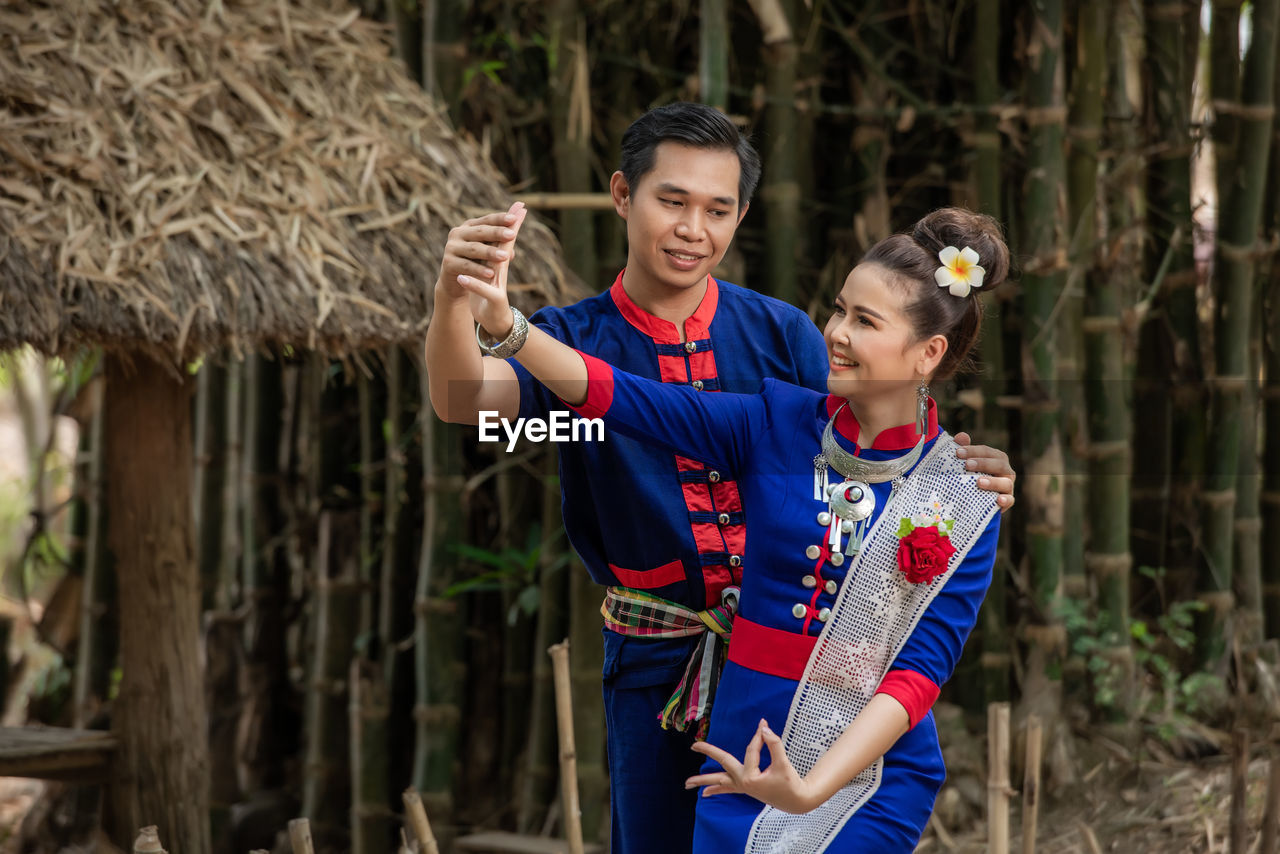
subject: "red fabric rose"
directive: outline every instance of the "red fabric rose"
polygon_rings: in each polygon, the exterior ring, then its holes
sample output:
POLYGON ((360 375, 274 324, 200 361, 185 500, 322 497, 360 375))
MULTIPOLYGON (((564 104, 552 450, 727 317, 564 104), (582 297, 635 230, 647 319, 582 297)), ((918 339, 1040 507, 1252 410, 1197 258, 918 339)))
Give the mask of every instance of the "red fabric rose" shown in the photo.
POLYGON ((908 534, 900 539, 897 557, 898 566, 910 583, 927 583, 946 572, 950 558, 956 551, 948 536, 940 534, 935 525, 917 527, 908 534))

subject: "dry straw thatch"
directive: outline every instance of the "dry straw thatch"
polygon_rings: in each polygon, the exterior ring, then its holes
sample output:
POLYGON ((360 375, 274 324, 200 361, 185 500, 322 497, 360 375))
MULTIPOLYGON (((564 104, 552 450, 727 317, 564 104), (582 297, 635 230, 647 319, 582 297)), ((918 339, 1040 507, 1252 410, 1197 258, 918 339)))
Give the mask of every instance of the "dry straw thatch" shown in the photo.
MULTIPOLYGON (((390 57, 390 33, 344 5, 280 0, 0 0, 0 350, 27 343, 52 354, 87 346, 146 351, 164 360, 184 359, 227 345, 236 350, 285 344, 340 354, 390 343, 418 341, 425 328, 440 257, 450 225, 511 202, 501 176, 390 57)), ((530 222, 524 229, 513 276, 540 302, 560 302, 570 294, 556 244, 546 227, 530 222)))

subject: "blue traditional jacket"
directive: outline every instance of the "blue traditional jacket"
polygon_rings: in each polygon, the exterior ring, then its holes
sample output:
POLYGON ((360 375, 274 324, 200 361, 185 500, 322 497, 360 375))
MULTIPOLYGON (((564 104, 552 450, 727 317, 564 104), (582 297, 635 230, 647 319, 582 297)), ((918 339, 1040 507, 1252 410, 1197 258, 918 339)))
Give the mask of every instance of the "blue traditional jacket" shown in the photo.
MULTIPOLYGON (((603 441, 559 444, 563 516, 569 539, 596 583, 641 589, 699 611, 719 603, 722 589, 740 582, 747 534, 739 485, 731 473, 690 454, 675 453, 609 430, 603 441)), ((755 392, 764 378, 771 377, 815 389, 825 389, 827 360, 823 337, 806 314, 782 301, 710 277, 703 301, 681 329, 639 308, 625 293, 621 272, 609 291, 564 308, 544 307, 530 320, 562 342, 639 376, 704 392, 755 392)), ((512 359, 520 384, 520 417, 547 417, 550 412, 569 409, 512 359)))

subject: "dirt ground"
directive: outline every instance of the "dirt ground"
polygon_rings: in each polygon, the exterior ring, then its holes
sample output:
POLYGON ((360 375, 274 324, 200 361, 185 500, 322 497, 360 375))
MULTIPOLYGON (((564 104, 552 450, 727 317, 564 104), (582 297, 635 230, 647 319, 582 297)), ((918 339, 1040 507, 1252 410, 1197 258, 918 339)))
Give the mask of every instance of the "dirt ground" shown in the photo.
MULTIPOLYGON (((1046 780, 1037 823, 1035 854, 1099 854, 1118 851, 1127 854, 1228 854, 1231 792, 1231 759, 1223 752, 1196 759, 1178 759, 1151 737, 1129 747, 1099 734, 1078 735, 1072 743, 1076 766, 1084 770, 1076 783, 1059 787, 1046 780)), ((947 711, 940 709, 949 776, 917 854, 987 854, 985 740, 978 738, 946 739, 947 711)), ((0 777, 0 854, 20 851, 16 835, 23 818, 41 796, 44 783, 0 777)), ((1248 854, 1277 854, 1260 850, 1260 833, 1270 770, 1267 744, 1253 745, 1247 785, 1248 854)), ((1010 797, 1010 852, 1023 852, 1021 795, 1010 797)), ((1021 787, 1022 771, 1016 759, 1010 768, 1014 788, 1021 787)))
MULTIPOLYGON (((1222 748, 1230 742, 1226 734, 1200 728, 1198 749, 1205 751, 1220 750, 1197 758, 1177 758, 1167 745, 1148 735, 1125 744, 1099 732, 1077 733, 1071 744, 1074 766, 1080 773, 1078 781, 1062 785, 1045 778, 1036 823, 1036 854, 1100 854, 1105 851, 1138 854, 1228 854, 1230 847, 1232 760, 1222 748)), ((985 739, 951 740, 943 739, 950 776, 916 854, 983 854, 987 853, 985 739)), ((1260 851, 1262 818, 1268 795, 1271 745, 1255 743, 1251 746, 1246 789, 1247 854, 1279 854, 1260 851)), ((1010 796, 1010 851, 1023 852, 1023 799, 1020 792, 1010 796)), ((1016 736, 1010 775, 1013 789, 1022 789, 1023 772, 1016 736)))

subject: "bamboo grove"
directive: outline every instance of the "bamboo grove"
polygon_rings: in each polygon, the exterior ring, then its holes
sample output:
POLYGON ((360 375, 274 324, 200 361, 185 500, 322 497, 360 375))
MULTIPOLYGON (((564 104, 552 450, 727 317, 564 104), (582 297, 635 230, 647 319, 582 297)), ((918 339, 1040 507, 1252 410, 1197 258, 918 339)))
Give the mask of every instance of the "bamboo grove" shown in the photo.
MULTIPOLYGON (((475 138, 521 193, 592 194, 606 189, 625 126, 648 107, 680 98, 716 103, 750 129, 765 161, 761 188, 726 260, 725 277, 803 306, 821 323, 838 284, 865 248, 933 208, 955 203, 988 212, 1004 224, 1017 264, 1015 282, 990 298, 979 371, 942 391, 943 420, 1009 452, 1020 477, 991 592, 953 684, 944 695, 979 727, 987 703, 1005 699, 1047 721, 1048 787, 1078 780, 1073 743, 1084 720, 1160 739, 1169 751, 1195 750, 1186 720, 1267 732, 1277 709, 1264 684, 1280 657, 1280 369, 1280 138, 1276 0, 1105 0, 899 4, 880 0, 641 0, 364 0, 363 14, 387 20, 409 73, 447 104, 455 125, 475 138)), ((280 828, 296 808, 324 839, 359 852, 387 850, 400 788, 415 785, 443 837, 475 825, 538 832, 556 821, 555 714, 547 646, 570 637, 584 832, 599 840, 607 815, 597 589, 573 556, 562 530, 554 453, 538 445, 494 452, 430 413, 420 352, 392 348, 336 362, 303 352, 211 356, 198 366, 192 457, 205 630, 215 848, 233 843, 232 804, 256 803, 280 828)), ((74 565, 90 591, 69 708, 110 692, 110 645, 113 595, 94 490, 84 487, 75 515, 74 565)), ((557 228, 567 264, 590 289, 610 283, 625 258, 624 231, 612 208, 539 210, 557 228)), ((102 416, 84 416, 81 483, 94 485, 102 416)), ((413 273, 429 289, 436 270, 413 273)))

